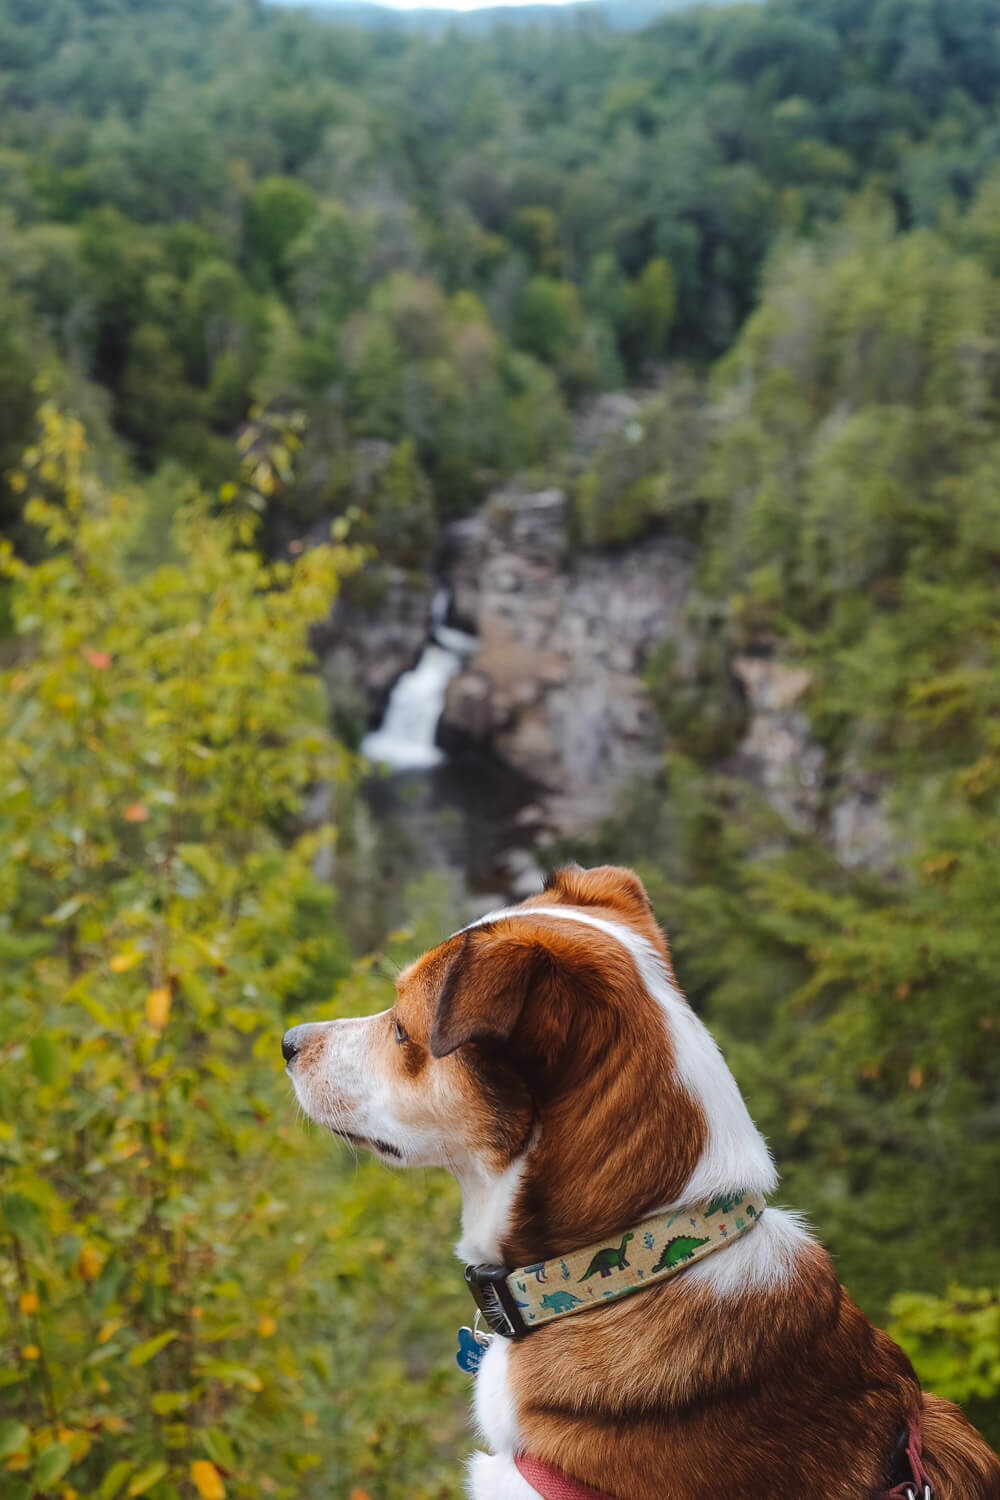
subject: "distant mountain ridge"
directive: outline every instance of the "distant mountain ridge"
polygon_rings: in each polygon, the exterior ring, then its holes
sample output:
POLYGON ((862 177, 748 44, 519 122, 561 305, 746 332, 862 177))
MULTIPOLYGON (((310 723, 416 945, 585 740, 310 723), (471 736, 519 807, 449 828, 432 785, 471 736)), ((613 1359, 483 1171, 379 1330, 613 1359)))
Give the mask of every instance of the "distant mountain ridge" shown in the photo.
POLYGON ((535 3, 492 6, 474 11, 427 8, 400 10, 368 0, 267 0, 272 4, 304 9, 364 27, 393 27, 438 30, 457 25, 472 31, 486 31, 499 22, 517 25, 574 21, 582 16, 599 16, 605 24, 617 30, 638 30, 665 14, 683 8, 695 0, 576 0, 570 4, 535 3))

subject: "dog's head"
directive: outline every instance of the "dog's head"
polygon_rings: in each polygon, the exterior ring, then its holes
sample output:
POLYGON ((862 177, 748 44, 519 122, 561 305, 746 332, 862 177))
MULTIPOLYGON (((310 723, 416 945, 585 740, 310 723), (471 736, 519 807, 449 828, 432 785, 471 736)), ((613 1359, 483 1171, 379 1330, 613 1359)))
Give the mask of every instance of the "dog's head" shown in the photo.
POLYGON ((373 1017, 301 1025, 287 1032, 282 1047, 298 1099, 311 1118, 398 1165, 444 1165, 460 1180, 466 1200, 465 1254, 517 1263, 568 1252, 666 1204, 725 1189, 766 1187, 774 1177, 769 1158, 714 1043, 674 986, 667 948, 639 879, 630 871, 606 866, 586 872, 575 867, 557 872, 542 895, 476 922, 425 954, 398 977, 396 1005, 373 1017))

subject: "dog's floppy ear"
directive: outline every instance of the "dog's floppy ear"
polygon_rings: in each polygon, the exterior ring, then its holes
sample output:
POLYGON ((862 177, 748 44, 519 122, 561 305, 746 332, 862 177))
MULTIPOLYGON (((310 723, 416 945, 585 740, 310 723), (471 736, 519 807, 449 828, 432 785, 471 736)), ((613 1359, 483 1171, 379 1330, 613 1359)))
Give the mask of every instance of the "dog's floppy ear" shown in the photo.
POLYGON ((520 939, 484 930, 470 929, 449 964, 436 1004, 430 1037, 430 1051, 435 1058, 443 1058, 469 1042, 503 1041, 509 1039, 519 1019, 530 990, 549 966, 547 950, 536 941, 520 939))

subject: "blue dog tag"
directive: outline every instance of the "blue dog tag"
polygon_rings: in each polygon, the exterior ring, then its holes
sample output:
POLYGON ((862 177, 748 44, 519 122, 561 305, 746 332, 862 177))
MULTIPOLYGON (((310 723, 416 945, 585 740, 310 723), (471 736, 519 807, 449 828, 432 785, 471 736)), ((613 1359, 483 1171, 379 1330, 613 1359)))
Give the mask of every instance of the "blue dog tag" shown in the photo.
POLYGON ((464 1326, 458 1330, 458 1351, 456 1357, 459 1368, 472 1375, 476 1374, 486 1351, 487 1345, 479 1339, 470 1327, 464 1326))

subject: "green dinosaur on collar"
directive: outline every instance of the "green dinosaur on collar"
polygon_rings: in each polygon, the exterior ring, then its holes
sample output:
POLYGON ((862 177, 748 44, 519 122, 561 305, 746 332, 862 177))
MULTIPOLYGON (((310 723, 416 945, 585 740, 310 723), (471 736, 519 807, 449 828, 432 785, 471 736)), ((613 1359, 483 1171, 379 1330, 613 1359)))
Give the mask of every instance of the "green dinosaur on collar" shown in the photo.
POLYGON ((599 1272, 602 1278, 606 1278, 613 1270, 627 1268, 630 1264, 626 1257, 625 1248, 627 1243, 634 1238, 634 1233, 630 1231, 623 1234, 619 1249, 605 1248, 597 1251, 584 1275, 578 1278, 578 1283, 584 1281, 599 1272))
POLYGON ((704 1212, 704 1217, 708 1218, 718 1212, 729 1213, 734 1208, 742 1205, 744 1196, 742 1193, 731 1193, 717 1196, 711 1200, 704 1212))
POLYGON ((708 1242, 708 1237, 676 1236, 666 1243, 657 1263, 652 1270, 656 1273, 679 1264, 693 1256, 698 1248, 708 1242))

